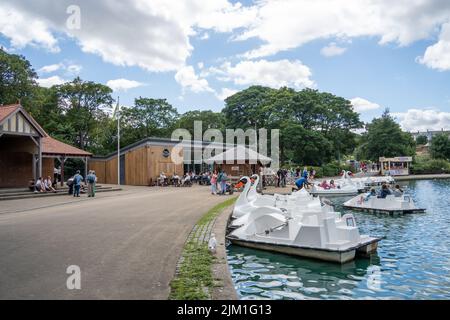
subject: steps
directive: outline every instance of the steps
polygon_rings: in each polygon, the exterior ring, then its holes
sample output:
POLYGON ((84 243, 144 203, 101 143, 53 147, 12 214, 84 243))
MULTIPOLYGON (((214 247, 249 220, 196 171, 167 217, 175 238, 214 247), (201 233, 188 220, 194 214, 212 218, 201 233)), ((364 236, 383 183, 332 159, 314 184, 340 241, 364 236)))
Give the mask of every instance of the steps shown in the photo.
MULTIPOLYGON (((0 190, 0 201, 8 200, 12 200, 34 198, 48 197, 61 196, 65 196, 63 195, 69 196, 68 191, 68 187, 64 187, 57 189, 56 193, 51 192, 43 193, 35 193, 27 189, 6 189, 0 190)), ((115 187, 98 185, 96 187, 96 193, 117 191, 121 191, 122 189, 118 187, 115 187)), ((80 195, 85 195, 84 193, 80 195)))

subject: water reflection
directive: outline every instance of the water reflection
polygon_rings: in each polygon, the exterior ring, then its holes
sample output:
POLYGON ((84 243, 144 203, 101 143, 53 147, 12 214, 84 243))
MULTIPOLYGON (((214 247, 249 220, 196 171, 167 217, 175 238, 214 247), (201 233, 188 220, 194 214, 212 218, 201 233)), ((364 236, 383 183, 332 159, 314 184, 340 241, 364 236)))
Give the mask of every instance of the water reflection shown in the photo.
MULTIPOLYGON (((379 245, 378 255, 374 255, 369 259, 361 259, 342 265, 294 257, 234 246, 228 247, 229 263, 236 289, 242 299, 450 299, 450 239, 449 235, 450 225, 450 201, 448 195, 450 191, 450 180, 431 181, 416 181, 404 184, 417 205, 427 208, 427 213, 401 216, 376 215, 365 213, 353 212, 358 221, 361 233, 385 238, 379 245)), ((346 199, 335 199, 337 210, 346 212, 341 205, 346 199)))

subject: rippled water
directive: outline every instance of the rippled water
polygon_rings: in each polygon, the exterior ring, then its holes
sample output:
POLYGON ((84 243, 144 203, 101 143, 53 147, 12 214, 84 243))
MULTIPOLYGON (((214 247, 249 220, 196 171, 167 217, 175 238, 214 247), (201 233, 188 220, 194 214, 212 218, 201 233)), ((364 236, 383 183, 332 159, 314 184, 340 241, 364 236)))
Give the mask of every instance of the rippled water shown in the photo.
MULTIPOLYGON (((242 299, 450 299, 450 180, 426 180, 401 183, 407 187, 407 193, 412 196, 416 204, 427 209, 426 213, 397 216, 375 215, 367 213, 353 212, 358 222, 361 233, 385 238, 379 244, 378 252, 369 259, 361 259, 342 265, 305 259, 234 246, 228 246, 228 260, 236 289, 242 299)), ((347 199, 335 199, 339 212, 347 212, 340 205, 347 199)))

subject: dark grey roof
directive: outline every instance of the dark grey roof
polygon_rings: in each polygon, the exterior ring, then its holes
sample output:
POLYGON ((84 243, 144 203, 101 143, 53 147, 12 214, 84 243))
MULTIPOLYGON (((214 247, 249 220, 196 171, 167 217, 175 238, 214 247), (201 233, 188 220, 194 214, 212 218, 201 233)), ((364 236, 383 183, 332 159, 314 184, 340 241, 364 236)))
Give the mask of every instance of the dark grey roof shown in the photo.
MULTIPOLYGON (((146 145, 151 146, 163 146, 172 147, 178 144, 183 143, 186 147, 190 146, 192 147, 201 145, 202 147, 213 146, 215 145, 215 143, 206 141, 190 140, 173 140, 169 138, 148 137, 120 149, 120 154, 122 155, 132 150, 137 149, 141 147, 146 145)), ((104 160, 112 158, 118 155, 116 151, 104 156, 96 155, 92 157, 92 160, 104 160)), ((231 144, 225 144, 227 143, 219 144, 218 145, 228 149, 228 148, 232 148, 237 145, 231 144)))

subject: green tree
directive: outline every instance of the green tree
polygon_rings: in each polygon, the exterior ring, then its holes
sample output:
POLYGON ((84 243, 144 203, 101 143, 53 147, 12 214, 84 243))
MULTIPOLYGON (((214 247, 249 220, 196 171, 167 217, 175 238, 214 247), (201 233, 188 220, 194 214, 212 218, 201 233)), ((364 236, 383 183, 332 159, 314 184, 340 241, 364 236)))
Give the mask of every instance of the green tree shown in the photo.
POLYGON ((126 145, 151 136, 162 137, 169 137, 172 130, 178 117, 178 112, 173 106, 168 103, 166 99, 159 99, 143 98, 141 97, 135 100, 135 105, 130 108, 124 108, 122 111, 121 119, 123 126, 123 136, 120 140, 126 145))
POLYGON ((420 136, 417 136, 416 140, 416 144, 419 145, 423 145, 427 144, 428 140, 426 136, 422 135, 418 135, 420 136))
POLYGON ((83 81, 78 77, 71 82, 54 87, 57 92, 59 106, 63 109, 65 121, 69 124, 67 140, 82 149, 89 150, 96 143, 93 139, 92 133, 99 124, 98 120, 104 117, 107 109, 110 109, 114 100, 111 95, 112 91, 110 88, 102 84, 89 81, 83 81))
POLYGON ((430 153, 433 159, 450 159, 450 140, 448 135, 443 133, 434 136, 431 141, 430 146, 430 153))
POLYGON ((323 136, 320 132, 303 128, 300 124, 290 123, 283 128, 280 142, 283 147, 282 149, 284 154, 283 158, 292 162, 311 165, 321 165, 331 160, 333 153, 333 147, 331 142, 323 136))
POLYGON ((380 157, 411 156, 415 154, 415 144, 414 140, 410 134, 402 131, 398 123, 391 116, 387 108, 381 117, 374 119, 371 123, 367 125, 367 132, 363 135, 361 149, 362 147, 361 155, 364 155, 364 158, 374 161, 378 161, 380 157))
POLYGON ((252 86, 229 97, 225 101, 225 108, 221 111, 225 116, 227 128, 238 128, 245 129, 258 127, 257 128, 267 127, 267 120, 269 117, 270 110, 266 109, 270 96, 277 91, 268 87, 258 86, 252 86))
POLYGON ((203 132, 209 129, 217 129, 223 132, 225 128, 225 117, 223 113, 214 112, 210 110, 200 111, 202 110, 192 110, 194 111, 189 111, 181 115, 177 121, 175 127, 185 129, 189 131, 193 137, 194 133, 194 121, 202 121, 202 126, 203 132))
POLYGON ((13 54, 9 54, 0 47, 0 105, 3 105, 16 103, 20 100, 23 106, 27 108, 30 106, 36 84, 37 75, 31 66, 30 62, 22 56, 13 54))

